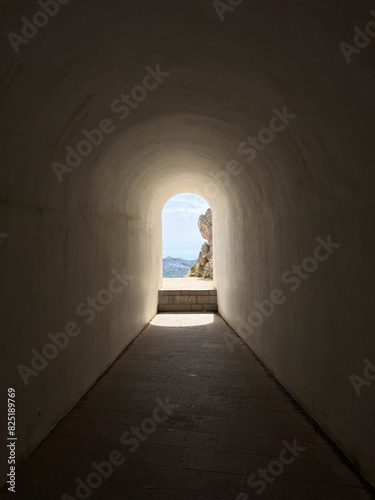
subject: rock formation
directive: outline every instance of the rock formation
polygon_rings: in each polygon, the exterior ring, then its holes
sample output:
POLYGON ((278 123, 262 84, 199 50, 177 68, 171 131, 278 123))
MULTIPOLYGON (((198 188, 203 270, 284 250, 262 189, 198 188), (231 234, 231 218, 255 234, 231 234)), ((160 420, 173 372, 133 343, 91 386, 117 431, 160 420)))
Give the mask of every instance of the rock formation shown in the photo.
POLYGON ((204 239, 207 240, 202 246, 198 258, 195 263, 191 268, 187 276, 196 277, 213 278, 213 246, 212 223, 212 209, 207 209, 206 213, 200 216, 198 222, 198 227, 201 234, 204 239))

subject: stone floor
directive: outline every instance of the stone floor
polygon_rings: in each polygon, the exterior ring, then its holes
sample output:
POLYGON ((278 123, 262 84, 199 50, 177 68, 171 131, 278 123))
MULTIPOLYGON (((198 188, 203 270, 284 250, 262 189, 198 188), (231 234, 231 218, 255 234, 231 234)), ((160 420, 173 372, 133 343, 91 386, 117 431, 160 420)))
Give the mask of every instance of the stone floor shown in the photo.
POLYGON ((40 446, 17 472, 17 493, 0 497, 24 500, 66 500, 91 498, 101 500, 208 500, 221 499, 246 500, 258 498, 266 500, 363 500, 373 498, 359 478, 351 470, 334 447, 318 432, 296 404, 287 395, 252 353, 217 314, 159 314, 40 446), (267 469, 266 481, 258 477, 258 469, 267 469))
POLYGON ((202 278, 188 277, 190 278, 163 278, 163 284, 161 290, 213 290, 214 288, 213 284, 213 280, 206 280, 202 278))

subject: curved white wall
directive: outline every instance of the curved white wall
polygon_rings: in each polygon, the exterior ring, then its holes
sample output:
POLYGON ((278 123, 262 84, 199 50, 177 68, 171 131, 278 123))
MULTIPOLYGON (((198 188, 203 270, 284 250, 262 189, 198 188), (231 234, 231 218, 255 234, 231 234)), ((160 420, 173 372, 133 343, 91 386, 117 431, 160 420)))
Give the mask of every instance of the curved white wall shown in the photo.
MULTIPOLYGON (((7 313, 3 326, 7 348, 1 364, 3 385, 17 387, 19 458, 25 458, 155 314, 161 275, 161 210, 168 198, 183 191, 203 195, 215 213, 215 274, 220 313, 242 337, 255 300, 266 300, 274 288, 282 289, 288 298, 246 341, 287 389, 302 404, 371 482, 375 483, 374 457, 373 387, 368 387, 359 398, 349 380, 350 373, 362 374, 364 357, 375 361, 372 308, 374 267, 373 205, 373 120, 375 107, 372 45, 348 66, 338 44, 351 38, 354 25, 369 20, 370 3, 338 2, 257 1, 241 4, 220 23, 210 1, 194 0, 183 6, 169 0, 128 2, 112 0, 111 5, 91 0, 89 9, 81 3, 70 3, 15 56, 9 45, 1 91, 4 98, 1 161, 1 200, 0 231, 10 235, 0 246, 2 269, 1 301, 7 313), (41 349, 48 340, 47 332, 56 332, 75 319, 83 331, 69 342, 68 347, 25 387, 16 369, 20 363, 30 365, 31 349, 41 349), (93 130, 104 118, 111 118, 116 129, 59 184, 50 163, 65 160, 65 147, 83 140, 82 129, 93 130), (315 252, 316 238, 330 236, 342 245, 294 293, 281 280, 283 273, 315 252), (113 269, 135 277, 89 325, 75 311, 80 303, 108 285, 113 269), (141 83, 149 67, 158 67, 169 74, 123 122, 110 108, 114 100, 141 83), (250 164, 238 150, 240 143, 269 125, 275 110, 286 107, 296 116, 250 164), (222 177, 229 162, 236 161, 243 171, 222 177)), ((19 30, 22 15, 32 15, 36 7, 20 0, 9 6, 4 32, 19 30)))

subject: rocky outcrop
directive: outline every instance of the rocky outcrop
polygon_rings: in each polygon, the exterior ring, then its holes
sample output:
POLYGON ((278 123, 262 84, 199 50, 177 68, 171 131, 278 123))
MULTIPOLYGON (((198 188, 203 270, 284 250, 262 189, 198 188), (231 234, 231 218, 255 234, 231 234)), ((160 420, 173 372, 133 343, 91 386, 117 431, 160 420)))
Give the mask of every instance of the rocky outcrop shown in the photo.
POLYGON ((186 276, 195 277, 213 278, 213 249, 212 216, 212 210, 208 209, 205 214, 203 214, 199 217, 198 224, 199 231, 204 239, 207 240, 202 246, 197 260, 186 276))

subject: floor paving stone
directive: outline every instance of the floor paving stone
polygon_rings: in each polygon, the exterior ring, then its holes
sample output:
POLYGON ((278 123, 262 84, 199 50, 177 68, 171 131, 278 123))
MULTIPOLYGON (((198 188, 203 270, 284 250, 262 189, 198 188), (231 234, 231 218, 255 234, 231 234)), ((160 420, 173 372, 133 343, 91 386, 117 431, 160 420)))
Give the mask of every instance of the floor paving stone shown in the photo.
POLYGON ((100 478, 100 487, 92 488, 88 498, 100 500, 249 500, 257 498, 265 500, 368 500, 375 497, 373 491, 352 468, 348 462, 269 373, 252 352, 217 314, 159 314, 42 443, 17 472, 17 493, 8 495, 4 488, 0 493, 0 499, 45 500, 76 499, 77 477, 86 484, 95 465, 108 461, 111 453, 118 451, 123 460, 106 478, 100 478), (261 482, 259 470, 268 472, 264 490, 259 494, 261 482), (288 458, 288 463, 281 463, 280 456, 288 458))

